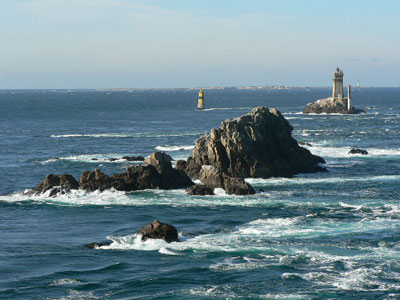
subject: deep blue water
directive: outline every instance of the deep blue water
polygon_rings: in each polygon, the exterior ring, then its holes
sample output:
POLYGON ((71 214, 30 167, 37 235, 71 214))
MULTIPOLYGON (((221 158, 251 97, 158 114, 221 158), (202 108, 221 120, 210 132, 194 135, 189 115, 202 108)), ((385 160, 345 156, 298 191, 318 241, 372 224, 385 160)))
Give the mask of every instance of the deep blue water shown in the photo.
POLYGON ((205 90, 206 111, 196 111, 197 91, 179 90, 148 90, 128 92, 46 90, 0 91, 0 299, 400 299, 400 89, 384 89, 372 88, 353 90, 353 105, 370 109, 367 114, 343 116, 337 115, 305 115, 300 113, 307 103, 330 95, 329 89, 260 90, 205 90), (78 179, 83 170, 99 168, 108 174, 121 172, 130 164, 122 159, 111 163, 107 158, 119 158, 125 155, 148 155, 157 149, 166 151, 175 159, 186 158, 191 152, 191 147, 199 136, 227 119, 241 115, 260 105, 279 108, 294 128, 293 135, 297 140, 311 143, 310 151, 326 159, 329 173, 301 174, 292 179, 280 178, 249 180, 257 190, 265 190, 252 196, 229 196, 222 194, 205 198, 185 195, 183 190, 164 191, 152 190, 129 193, 110 191, 99 193, 78 192, 54 198, 22 196, 23 190, 34 187, 48 174, 70 173, 78 179), (168 244, 162 241, 139 242, 135 235, 136 229, 156 219, 177 226, 181 242, 168 244), (94 250, 86 249, 86 243, 113 240, 109 247, 94 250), (366 156, 346 154, 353 147, 367 149, 370 154, 366 156))

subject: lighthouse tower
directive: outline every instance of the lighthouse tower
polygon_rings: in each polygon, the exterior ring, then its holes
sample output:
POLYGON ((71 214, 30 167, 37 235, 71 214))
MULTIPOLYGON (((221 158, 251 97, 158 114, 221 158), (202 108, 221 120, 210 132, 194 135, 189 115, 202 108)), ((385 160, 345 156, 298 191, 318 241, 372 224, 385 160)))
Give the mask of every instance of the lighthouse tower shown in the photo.
POLYGON ((197 105, 198 110, 203 110, 204 108, 204 94, 202 89, 200 89, 198 99, 198 107, 197 105))
POLYGON ((335 100, 335 98, 339 98, 342 99, 343 97, 343 71, 338 68, 337 67, 336 72, 333 73, 333 92, 332 96, 335 100))

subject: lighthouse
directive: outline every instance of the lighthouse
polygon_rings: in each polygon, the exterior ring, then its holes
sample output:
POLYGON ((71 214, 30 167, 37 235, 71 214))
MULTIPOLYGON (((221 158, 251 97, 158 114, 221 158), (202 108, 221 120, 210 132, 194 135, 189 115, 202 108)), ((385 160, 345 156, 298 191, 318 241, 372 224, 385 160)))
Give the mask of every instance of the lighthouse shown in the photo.
POLYGON ((197 105, 198 110, 203 110, 204 108, 204 94, 202 89, 200 89, 198 99, 198 107, 197 105))
POLYGON ((333 92, 332 96, 334 99, 337 98, 341 99, 344 98, 343 93, 343 71, 338 68, 337 67, 336 72, 333 73, 333 92))

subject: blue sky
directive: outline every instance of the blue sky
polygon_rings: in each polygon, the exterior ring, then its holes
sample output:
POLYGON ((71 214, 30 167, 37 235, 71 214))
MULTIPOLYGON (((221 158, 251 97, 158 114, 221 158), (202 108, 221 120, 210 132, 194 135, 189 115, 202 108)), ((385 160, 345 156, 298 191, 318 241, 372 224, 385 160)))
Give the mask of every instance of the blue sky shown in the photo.
POLYGON ((344 0, 274 0, 113 0, 2 0, 0 4, 0 88, 43 88, 180 87, 251 85, 278 84, 309 86, 331 86, 331 73, 338 65, 345 73, 345 84, 354 84, 358 80, 365 86, 400 86, 400 1, 388 0, 372 1, 344 0))

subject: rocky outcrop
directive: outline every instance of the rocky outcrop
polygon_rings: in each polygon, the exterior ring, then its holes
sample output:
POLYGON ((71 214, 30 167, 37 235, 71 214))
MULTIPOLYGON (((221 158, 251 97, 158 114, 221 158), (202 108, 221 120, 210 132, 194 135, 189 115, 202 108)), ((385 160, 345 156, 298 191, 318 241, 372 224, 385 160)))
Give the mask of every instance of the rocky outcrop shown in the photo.
POLYGON ((111 188, 111 182, 110 177, 103 173, 97 169, 93 171, 84 171, 81 176, 80 179, 79 185, 80 189, 92 192, 96 190, 103 191, 107 189, 111 188))
POLYGON ((255 192, 251 185, 245 182, 243 179, 239 178, 231 177, 224 173, 219 169, 213 166, 209 165, 203 165, 201 170, 199 179, 206 186, 213 189, 216 188, 220 188, 224 189, 227 194, 246 195, 255 194, 255 192))
POLYGON ((200 185, 196 184, 188 188, 186 192, 188 193, 186 194, 193 195, 203 196, 210 195, 214 195, 213 189, 204 185, 200 185))
POLYGON ((333 113, 340 114, 356 114, 363 113, 367 112, 364 110, 356 109, 353 105, 348 111, 347 104, 347 98, 335 98, 329 97, 331 98, 320 99, 312 103, 308 103, 306 107, 304 108, 303 113, 314 113, 319 114, 324 113, 329 114, 333 113))
POLYGON ((74 189, 79 189, 79 184, 75 178, 71 175, 67 174, 58 175, 50 174, 45 177, 43 181, 26 194, 29 195, 39 195, 43 194, 47 192, 49 197, 52 197, 60 193, 62 194, 67 193, 74 189))
POLYGON ((51 189, 50 196, 54 196, 59 193, 64 193, 68 192, 72 189, 81 189, 90 192, 97 191, 103 191, 112 188, 122 191, 133 191, 147 189, 173 189, 188 188, 194 184, 186 174, 182 170, 178 170, 172 167, 170 155, 160 152, 155 152, 147 158, 144 165, 135 165, 128 167, 126 171, 120 174, 115 174, 110 177, 97 169, 93 171, 84 171, 81 176, 79 184, 71 175, 56 175, 50 174, 37 186, 28 193, 28 195, 37 195, 42 194, 51 189))
POLYGON ((148 224, 144 226, 136 233, 141 236, 141 238, 144 242, 148 239, 162 239, 169 243, 174 241, 178 241, 178 233, 175 227, 171 225, 164 223, 162 223, 157 220, 156 220, 152 223, 148 224))
POLYGON ((322 158, 314 155, 308 150, 299 146, 297 142, 291 135, 293 128, 278 110, 259 107, 254 109, 249 113, 238 118, 228 120, 222 123, 220 129, 212 129, 211 133, 203 135, 196 142, 192 156, 188 158, 185 170, 188 175, 192 178, 198 179, 202 170, 202 165, 210 165, 215 167, 227 176, 239 178, 258 177, 266 178, 273 177, 291 177, 298 173, 304 173, 322 171, 327 171, 317 163, 326 163, 322 158))
POLYGON ((368 151, 363 149, 352 148, 348 153, 349 154, 355 154, 368 155, 368 151))

